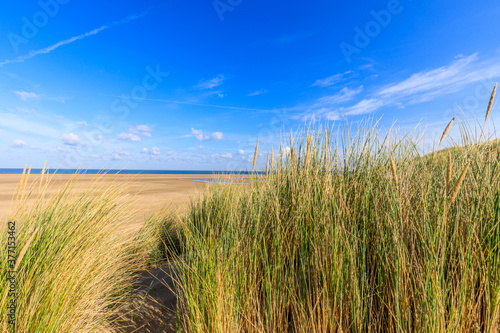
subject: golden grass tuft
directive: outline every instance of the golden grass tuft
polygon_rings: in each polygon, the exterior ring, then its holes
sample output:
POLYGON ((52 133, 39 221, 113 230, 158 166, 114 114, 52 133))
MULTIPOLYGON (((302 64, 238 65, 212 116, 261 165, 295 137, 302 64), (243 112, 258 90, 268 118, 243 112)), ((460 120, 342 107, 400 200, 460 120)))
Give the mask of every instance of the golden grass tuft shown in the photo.
MULTIPOLYGON (((140 227, 135 218, 133 197, 126 194, 126 189, 118 183, 109 185, 99 181, 100 175, 85 188, 76 187, 78 176, 74 177, 54 195, 48 196, 33 189, 50 187, 49 179, 39 178, 44 184, 28 183, 29 169, 21 178, 15 209, 11 220, 16 222, 16 235, 17 247, 15 264, 17 292, 16 325, 15 332, 97 332, 108 331, 115 325, 108 319, 120 309, 132 285, 135 274, 144 267, 146 254, 141 242, 135 238, 140 227)), ((0 288, 0 305, 2 319, 9 300, 7 284, 1 283, 0 288)), ((7 251, 1 250, 0 255, 0 278, 4 277, 7 271, 7 251)), ((5 226, 0 231, 0 247, 7 250, 7 232, 5 226)), ((0 332, 11 331, 3 318, 0 324, 0 332)))

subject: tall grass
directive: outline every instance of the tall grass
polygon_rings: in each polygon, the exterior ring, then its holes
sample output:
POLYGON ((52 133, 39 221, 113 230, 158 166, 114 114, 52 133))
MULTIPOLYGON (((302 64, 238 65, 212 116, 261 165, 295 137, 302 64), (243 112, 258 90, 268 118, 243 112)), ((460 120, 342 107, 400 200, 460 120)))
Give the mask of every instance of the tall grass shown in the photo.
POLYGON ((295 136, 290 153, 278 155, 266 182, 256 182, 248 189, 232 186, 216 186, 193 206, 182 222, 185 241, 183 255, 179 265, 179 302, 180 324, 189 332, 498 332, 500 307, 500 162, 498 141, 479 145, 469 136, 462 137, 465 146, 436 154, 421 155, 418 132, 404 134, 393 131, 381 136, 377 126, 368 126, 353 134, 348 127, 338 131, 318 129, 295 136))
POLYGON ((0 233, 0 295, 1 324, 1 332, 102 332, 110 330, 113 326, 108 319, 118 310, 129 290, 135 273, 143 267, 143 256, 140 244, 135 238, 136 232, 131 213, 132 201, 119 184, 108 184, 95 180, 87 188, 79 188, 75 185, 79 177, 74 177, 56 195, 44 196, 45 182, 26 188, 27 176, 23 174, 17 199, 17 206, 12 217, 17 226, 16 237, 17 247, 16 282, 17 302, 15 327, 7 323, 7 307, 11 299, 8 295, 7 270, 7 229, 2 226, 0 233), (26 200, 31 195, 30 201, 26 200))

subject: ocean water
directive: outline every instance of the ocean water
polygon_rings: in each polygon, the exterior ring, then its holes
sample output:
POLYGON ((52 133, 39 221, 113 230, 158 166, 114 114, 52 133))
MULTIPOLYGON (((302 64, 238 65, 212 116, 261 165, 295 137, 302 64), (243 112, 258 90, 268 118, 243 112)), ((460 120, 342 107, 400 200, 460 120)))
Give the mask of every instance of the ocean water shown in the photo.
MULTIPOLYGON (((253 174, 253 172, 239 171, 240 172, 220 171, 208 171, 186 170, 122 170, 110 169, 106 170, 92 169, 83 170, 79 169, 48 169, 45 173, 54 174, 118 174, 131 175, 129 174, 137 175, 141 174, 146 175, 178 174, 181 175, 216 175, 235 174, 244 175, 253 174)), ((0 168, 0 174, 22 174, 23 168, 0 168)), ((40 174, 43 169, 32 169, 30 174, 40 174)))
POLYGON ((248 185, 251 183, 246 182, 242 182, 234 181, 226 179, 212 178, 198 178, 200 179, 194 178, 183 178, 179 180, 192 181, 194 181, 208 183, 222 183, 233 184, 248 185))

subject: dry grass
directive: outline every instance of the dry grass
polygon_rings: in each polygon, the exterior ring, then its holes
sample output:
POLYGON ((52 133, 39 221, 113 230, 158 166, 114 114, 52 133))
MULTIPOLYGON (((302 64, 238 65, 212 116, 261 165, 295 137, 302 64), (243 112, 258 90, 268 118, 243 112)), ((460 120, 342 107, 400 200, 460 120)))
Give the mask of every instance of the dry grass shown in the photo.
MULTIPOLYGON (((17 259, 15 268, 17 291, 16 324, 15 329, 4 320, 8 303, 12 298, 8 296, 8 284, 0 285, 1 332, 82 332, 110 330, 114 325, 107 320, 119 309, 131 287, 134 276, 144 265, 144 255, 140 247, 140 242, 134 239, 137 229, 132 222, 131 208, 133 204, 132 198, 126 196, 119 184, 103 185, 97 180, 84 190, 75 190, 74 185, 77 176, 55 195, 46 198, 44 191, 50 185, 41 178, 40 183, 28 184, 29 171, 22 176, 17 196, 15 212, 11 219, 16 222, 17 259), (28 205, 28 197, 36 197, 33 204, 28 205)), ((1 281, 5 281, 7 272, 7 232, 3 227, 0 236, 1 281)))

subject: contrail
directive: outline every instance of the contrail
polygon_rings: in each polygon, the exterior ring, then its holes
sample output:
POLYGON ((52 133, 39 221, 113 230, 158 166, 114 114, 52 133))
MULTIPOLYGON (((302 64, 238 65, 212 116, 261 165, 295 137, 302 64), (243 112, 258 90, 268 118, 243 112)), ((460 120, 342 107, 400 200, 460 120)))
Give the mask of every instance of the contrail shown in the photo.
POLYGON ((140 13, 133 14, 121 20, 116 21, 109 25, 104 25, 98 28, 88 32, 70 38, 56 43, 48 47, 42 49, 29 51, 29 53, 12 59, 8 59, 0 62, 0 67, 12 63, 20 63, 32 58, 38 55, 43 54, 47 54, 60 47, 74 42, 97 34, 105 30, 116 26, 134 21, 143 17, 148 14, 153 7, 151 7, 140 13))
MULTIPOLYGON (((209 107, 225 109, 242 110, 246 111, 269 112, 275 112, 275 110, 267 109, 245 108, 246 107, 229 106, 221 105, 207 104, 192 102, 181 101, 171 100, 160 99, 144 98, 134 98, 135 100, 144 101, 148 101, 168 103, 177 104, 189 105, 196 106, 209 107)), ((123 96, 112 95, 104 94, 94 94, 96 95, 110 97, 118 98, 122 98, 123 96)))

